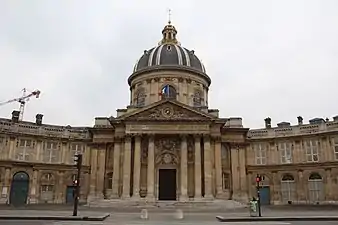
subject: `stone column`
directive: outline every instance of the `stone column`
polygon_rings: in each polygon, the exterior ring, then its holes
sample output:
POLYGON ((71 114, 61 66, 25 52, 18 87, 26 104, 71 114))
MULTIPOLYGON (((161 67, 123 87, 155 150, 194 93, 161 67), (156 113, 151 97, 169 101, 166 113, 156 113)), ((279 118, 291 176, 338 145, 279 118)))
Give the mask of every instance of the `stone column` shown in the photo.
POLYGON ((125 139, 124 157, 123 166, 123 182, 122 197, 126 199, 126 198, 130 198, 130 188, 131 162, 131 138, 130 136, 126 136, 125 139))
POLYGON ((105 179, 105 175, 106 159, 105 161, 106 155, 106 151, 107 145, 105 144, 101 144, 99 147, 98 151, 97 155, 98 154, 97 158, 98 158, 97 166, 97 170, 96 187, 97 187, 96 194, 97 198, 102 199, 104 198, 104 194, 103 193, 105 188, 104 185, 105 179))
POLYGON ((133 198, 138 199, 140 198, 140 184, 141 166, 141 136, 136 136, 135 139, 135 144, 134 161, 134 165, 133 190, 133 198))
POLYGON ((121 139, 115 138, 114 147, 114 151, 113 155, 114 159, 113 166, 113 170, 112 187, 112 198, 119 198, 119 190, 120 172, 120 159, 121 143, 121 139))
POLYGON ((204 139, 204 179, 205 189, 205 193, 204 197, 207 199, 211 199, 213 198, 212 191, 212 174, 211 155, 210 138, 209 136, 205 136, 204 139))
POLYGON ((154 140, 154 136, 150 135, 152 136, 149 136, 148 153, 147 178, 147 199, 148 201, 152 201, 155 199, 154 194, 154 176, 155 164, 154 166, 155 157, 154 140))
POLYGON ((187 191, 188 187, 188 158, 187 141, 187 137, 184 135, 183 134, 181 141, 181 156, 180 169, 181 175, 180 173, 181 183, 181 192, 180 201, 187 201, 188 197, 187 191))
POLYGON ((195 160, 194 164, 195 174, 195 192, 194 199, 197 200, 201 198, 201 191, 202 187, 201 176, 201 157, 200 138, 202 137, 198 136, 195 136, 195 160))
POLYGON ((96 145, 92 145, 90 151, 91 162, 90 183, 90 193, 88 199, 88 201, 94 200, 94 199, 96 195, 96 191, 97 167, 97 160, 98 154, 97 147, 96 145))
POLYGON ((222 188, 222 163, 221 142, 221 138, 217 138, 215 141, 215 171, 216 189, 216 197, 221 196, 223 191, 222 188))

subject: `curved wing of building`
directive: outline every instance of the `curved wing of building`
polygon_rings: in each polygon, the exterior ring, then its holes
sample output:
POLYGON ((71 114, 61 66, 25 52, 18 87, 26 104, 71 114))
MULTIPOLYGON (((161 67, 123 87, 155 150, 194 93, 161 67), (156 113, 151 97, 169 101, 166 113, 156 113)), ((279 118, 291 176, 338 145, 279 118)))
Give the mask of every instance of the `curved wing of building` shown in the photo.
POLYGON ((135 66, 128 80, 130 88, 130 105, 124 109, 117 109, 117 117, 95 118, 95 127, 56 126, 44 124, 42 115, 38 114, 35 122, 18 121, 19 112, 14 111, 11 119, 0 119, 0 186, 1 190, 0 203, 16 204, 53 203, 64 203, 73 201, 74 184, 77 179, 74 163, 74 154, 83 154, 80 201, 99 204, 116 199, 127 201, 212 201, 216 199, 231 200, 247 203, 249 199, 256 196, 256 176, 263 177, 259 184, 262 204, 288 204, 333 202, 337 200, 338 150, 338 116, 333 120, 313 119, 307 124, 303 124, 303 119, 298 117, 299 124, 292 126, 286 122, 279 123, 277 128, 271 128, 271 119, 267 117, 265 128, 253 130, 242 127, 242 118, 220 118, 217 109, 210 109, 208 103, 208 93, 211 82, 203 64, 193 51, 183 47, 177 40, 177 29, 171 24, 167 24, 162 31, 163 38, 156 46, 144 51, 135 66))

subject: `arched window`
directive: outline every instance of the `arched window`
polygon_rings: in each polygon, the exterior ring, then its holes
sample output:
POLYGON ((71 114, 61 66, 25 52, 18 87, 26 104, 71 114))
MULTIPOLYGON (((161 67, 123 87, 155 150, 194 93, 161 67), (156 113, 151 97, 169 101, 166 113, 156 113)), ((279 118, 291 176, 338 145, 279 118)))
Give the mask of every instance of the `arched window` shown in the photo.
POLYGON ((200 107, 202 104, 202 95, 201 91, 195 91, 194 95, 193 96, 193 106, 196 107, 200 107))
POLYGON ((162 98, 163 99, 167 99, 176 100, 177 94, 176 90, 173 86, 169 85, 164 85, 166 86, 163 86, 160 93, 162 98))
POLYGON ((296 195, 296 189, 294 177, 290 174, 284 174, 281 181, 281 188, 282 202, 285 203, 291 203, 297 199, 295 199, 296 195))
POLYGON ((146 97, 144 89, 141 89, 137 91, 136 94, 135 101, 135 105, 138 107, 143 107, 145 104, 145 99, 146 97))
POLYGON ((324 200, 323 180, 319 173, 311 173, 308 180, 308 188, 309 198, 310 202, 316 203, 321 201, 324 200))

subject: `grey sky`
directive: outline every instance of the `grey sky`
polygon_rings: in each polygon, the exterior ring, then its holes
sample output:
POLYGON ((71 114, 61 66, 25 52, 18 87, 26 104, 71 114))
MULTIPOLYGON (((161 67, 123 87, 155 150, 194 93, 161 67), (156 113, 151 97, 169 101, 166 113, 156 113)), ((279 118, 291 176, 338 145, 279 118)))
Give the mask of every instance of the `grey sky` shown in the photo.
MULTIPOLYGON (((0 101, 20 96, 22 88, 42 90, 41 99, 33 99, 26 105, 25 120, 34 120, 35 114, 40 113, 44 114, 44 123, 79 126, 93 126, 94 117, 116 115, 116 109, 126 107, 129 102, 129 90, 127 79, 131 72, 136 61, 144 51, 156 45, 161 37, 161 31, 167 21, 167 8, 172 8, 172 20, 178 31, 178 37, 183 46, 195 50, 196 55, 203 61, 212 80, 209 97, 209 108, 219 108, 221 117, 243 117, 244 126, 256 128, 264 126, 264 118, 271 116, 273 124, 283 121, 289 121, 295 124, 298 116, 303 116, 306 121, 315 117, 332 117, 338 114, 337 94, 338 72, 338 0, 285 0, 281 1, 223 0, 178 0, 170 1, 148 0, 55 0, 1 0, 0 8, 0 101)), ((0 117, 10 117, 11 111, 20 107, 17 102, 0 107, 0 117)))

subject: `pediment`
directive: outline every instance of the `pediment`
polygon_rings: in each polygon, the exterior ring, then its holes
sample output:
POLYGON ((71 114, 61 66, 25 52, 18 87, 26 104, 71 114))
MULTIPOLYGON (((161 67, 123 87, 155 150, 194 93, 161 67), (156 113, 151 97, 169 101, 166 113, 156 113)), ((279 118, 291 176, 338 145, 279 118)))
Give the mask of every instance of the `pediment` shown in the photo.
POLYGON ((192 108, 181 103, 170 101, 165 101, 133 112, 128 115, 124 115, 117 119, 125 120, 129 121, 138 120, 158 121, 169 120, 173 120, 196 121, 218 119, 213 116, 199 111, 192 108))

